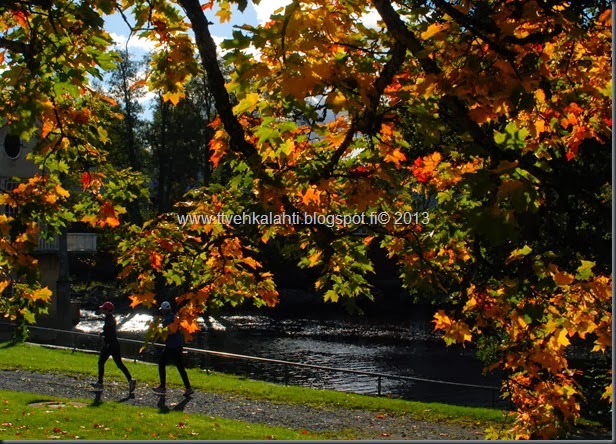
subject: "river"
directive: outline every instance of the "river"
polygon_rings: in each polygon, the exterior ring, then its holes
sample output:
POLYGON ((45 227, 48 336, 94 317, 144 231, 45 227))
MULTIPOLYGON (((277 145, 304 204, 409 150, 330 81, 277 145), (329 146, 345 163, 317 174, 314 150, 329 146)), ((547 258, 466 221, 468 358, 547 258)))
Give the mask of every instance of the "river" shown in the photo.
MULTIPOLYGON (((447 348, 435 334, 428 321, 420 319, 389 319, 330 315, 284 316, 254 312, 210 317, 201 322, 202 330, 188 347, 322 366, 468 384, 499 386, 499 379, 496 375, 482 376, 481 366, 472 349, 456 346, 447 348)), ((278 364, 225 358, 209 355, 189 356, 189 365, 268 381, 365 394, 378 394, 377 377, 306 368, 290 367, 278 364)), ((420 381, 382 378, 380 394, 421 401, 431 401, 476 406, 490 406, 494 401, 491 390, 463 387, 420 381)), ((146 313, 116 316, 120 336, 140 339, 152 317, 146 313)), ((81 321, 74 330, 87 333, 100 332, 103 317, 89 310, 81 310, 81 321)), ((156 359, 153 351, 144 359, 156 359)), ((503 402, 496 397, 496 406, 504 406, 503 402)))

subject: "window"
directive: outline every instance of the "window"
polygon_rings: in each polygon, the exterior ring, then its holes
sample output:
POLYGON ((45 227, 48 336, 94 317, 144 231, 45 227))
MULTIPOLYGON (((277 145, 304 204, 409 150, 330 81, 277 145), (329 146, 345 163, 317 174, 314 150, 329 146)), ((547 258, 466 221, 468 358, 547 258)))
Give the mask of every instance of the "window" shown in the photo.
MULTIPOLYGON (((18 185, 18 183, 11 180, 7 178, 0 178, 0 193, 9 192, 13 191, 18 185)), ((17 208, 7 205, 0 205, 0 214, 4 214, 8 216, 13 215, 17 212, 17 208)))
POLYGON ((11 159, 16 159, 20 156, 22 148, 22 143, 19 137, 8 133, 5 137, 3 144, 4 150, 7 156, 11 159))

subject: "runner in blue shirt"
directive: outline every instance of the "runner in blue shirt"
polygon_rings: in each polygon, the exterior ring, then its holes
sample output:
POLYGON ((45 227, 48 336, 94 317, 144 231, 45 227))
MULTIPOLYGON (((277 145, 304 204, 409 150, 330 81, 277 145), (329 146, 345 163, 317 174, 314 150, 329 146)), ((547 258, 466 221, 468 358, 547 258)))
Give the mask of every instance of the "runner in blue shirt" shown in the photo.
MULTIPOLYGON (((165 341, 165 347, 161 354, 159 362, 159 371, 160 385, 152 390, 156 393, 163 395, 166 393, 166 367, 169 363, 173 363, 176 367, 182 379, 185 389, 184 396, 189 396, 194 393, 188 378, 182 359, 184 340, 183 335, 178 331, 169 333, 165 341)), ((159 308, 162 313, 162 326, 166 327, 174 322, 175 318, 175 314, 171 310, 171 306, 168 301, 164 301, 159 308)))

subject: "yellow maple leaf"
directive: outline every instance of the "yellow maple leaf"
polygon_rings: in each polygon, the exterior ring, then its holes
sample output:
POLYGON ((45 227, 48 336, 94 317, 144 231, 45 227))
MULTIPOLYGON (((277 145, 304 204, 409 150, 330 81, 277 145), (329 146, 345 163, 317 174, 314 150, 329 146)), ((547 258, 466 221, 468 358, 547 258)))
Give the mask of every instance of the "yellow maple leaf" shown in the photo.
POLYGON ((64 198, 68 198, 70 195, 69 191, 63 188, 61 185, 57 184, 55 186, 55 191, 59 196, 64 198))
POLYGON ((245 263, 254 269, 260 268, 261 264, 253 258, 251 257, 247 257, 243 259, 244 264, 245 263))
POLYGON ((565 347, 571 344, 567 336, 567 332, 566 329, 562 329, 557 333, 555 333, 555 337, 558 344, 564 347, 565 347))
POLYGON ((601 397, 601 399, 608 399, 610 402, 611 404, 612 394, 612 383, 610 383, 606 388, 604 392, 601 397))
POLYGON ((449 343, 448 339, 455 341, 457 343, 463 343, 466 341, 472 341, 472 335, 469 327, 466 323, 462 322, 455 322, 451 327, 445 334, 446 343, 449 343))
POLYGON ((535 96, 535 98, 538 104, 544 104, 546 98, 545 93, 542 88, 541 90, 540 88, 536 90, 534 94, 535 96))
POLYGON ((386 162, 390 162, 396 164, 394 165, 399 166, 401 162, 407 161, 406 160, 406 156, 398 149, 394 149, 391 153, 386 155, 384 159, 386 162))
POLYGON ((53 131, 54 127, 55 127, 54 122, 51 121, 47 119, 43 119, 43 124, 41 130, 41 139, 45 139, 50 132, 53 131))
POLYGON ((518 312, 513 312, 511 316, 511 320, 515 323, 521 328, 524 329, 528 325, 524 318, 517 313, 518 312))
POLYGON ((318 251, 314 253, 309 257, 309 267, 312 267, 317 264, 322 254, 322 251, 318 251))
POLYGON ((257 93, 248 93, 233 109, 234 114, 240 114, 246 112, 250 112, 254 111, 258 104, 260 100, 260 95, 257 93))
POLYGON ((96 215, 84 215, 81 220, 82 222, 90 224, 91 226, 95 226, 98 220, 96 215))
POLYGON ((53 194, 46 194, 44 198, 45 202, 52 204, 56 203, 57 199, 57 195, 53 194))
POLYGON ((609 349, 612 345, 612 339, 611 334, 609 334, 597 333, 597 338, 595 342, 595 345, 592 350, 594 352, 598 351, 605 352, 608 347, 609 349))
POLYGON ((556 329, 560 327, 560 324, 558 323, 550 316, 550 317, 547 323, 544 327, 544 331, 548 334, 553 332, 557 330, 556 329))
POLYGON ((180 324, 183 329, 190 334, 195 332, 199 330, 198 324, 193 320, 189 321, 190 320, 182 320, 180 324))
POLYGON ((51 299, 52 293, 47 287, 33 291, 28 298, 33 301, 41 300, 42 301, 48 301, 51 299))
POLYGON ((164 93, 162 97, 165 102, 167 101, 171 101, 171 102, 174 106, 178 104, 180 100, 181 99, 185 97, 185 93, 183 91, 179 91, 177 92, 168 92, 164 93))
POLYGON ((334 112, 338 112, 342 110, 346 104, 347 100, 344 94, 337 90, 334 90, 328 95, 326 100, 326 104, 329 105, 334 112))
POLYGON ((421 37, 424 40, 426 40, 437 34, 442 31, 449 28, 449 24, 445 24, 433 23, 428 27, 426 31, 422 32, 421 37))
POLYGON ((476 296, 471 296, 469 300, 467 301, 462 310, 463 313, 465 313, 473 309, 477 306, 477 301, 475 297, 476 296))
POLYGON ((435 318, 431 321, 436 325, 434 326, 435 330, 449 328, 452 324, 452 319, 446 314, 444 310, 439 310, 433 317, 435 318))
POLYGON ((11 281, 10 280, 6 280, 4 281, 0 281, 0 295, 11 283, 11 281))
POLYGON ((229 8, 228 2, 225 1, 220 4, 220 9, 214 14, 219 17, 219 20, 221 24, 231 20, 231 12, 229 8))

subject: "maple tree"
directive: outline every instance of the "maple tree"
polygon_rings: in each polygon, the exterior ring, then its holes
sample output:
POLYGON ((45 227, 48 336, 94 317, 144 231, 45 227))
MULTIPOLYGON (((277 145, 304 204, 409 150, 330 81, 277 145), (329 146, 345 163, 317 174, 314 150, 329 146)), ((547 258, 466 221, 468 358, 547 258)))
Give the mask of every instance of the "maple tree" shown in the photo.
POLYGON ((106 128, 115 116, 111 109, 115 102, 91 86, 93 78, 102 79, 103 72, 114 67, 118 56, 107 50, 112 40, 103 28, 102 12, 111 12, 111 5, 91 5, 87 3, 35 1, 31 2, 9 1, 0 6, 0 122, 10 134, 24 141, 36 140, 36 145, 28 160, 40 167, 38 173, 29 178, 12 178, 18 184, 14 189, 0 190, 0 205, 11 210, 0 215, 0 288, 3 292, 0 311, 11 320, 20 321, 22 338, 25 333, 24 322, 33 323, 36 314, 45 312, 52 293, 46 288, 39 288, 36 250, 40 236, 51 238, 73 222, 85 222, 95 227, 116 227, 127 202, 143 196, 143 178, 131 170, 115 170, 106 163, 104 144, 108 142, 106 128))
MULTIPOLYGON (((159 289, 168 286, 180 307, 177 325, 188 337, 198 329, 197 316, 214 306, 251 300, 258 305, 275 305, 278 299, 274 278, 264 265, 260 252, 273 239, 286 239, 302 267, 320 270, 315 286, 329 302, 372 296, 368 278, 374 269, 367 248, 376 244, 397 261, 404 285, 449 301, 433 318, 446 343, 476 343, 486 359, 487 370, 503 369, 503 392, 516 406, 516 419, 506 438, 557 437, 580 416, 580 389, 567 355, 574 341, 589 344, 597 354, 611 352, 611 275, 603 246, 610 241, 609 216, 611 188, 605 166, 611 134, 611 10, 606 1, 515 0, 451 1, 331 0, 293 1, 281 8, 262 26, 240 25, 223 45, 230 75, 224 76, 208 20, 229 21, 233 4, 243 11, 248 1, 213 0, 52 2, 31 0, 4 5, 0 25, 0 58, 4 114, 21 134, 32 135, 41 121, 38 161, 47 170, 17 194, 52 212, 57 226, 76 217, 96 225, 117 225, 122 210, 103 185, 113 173, 104 169, 104 124, 108 100, 88 87, 87 79, 113 63, 100 15, 121 12, 134 18, 133 31, 158 43, 147 82, 164 100, 177 105, 191 76, 206 75, 218 116, 211 124, 210 161, 214 169, 223 169, 230 176, 226 184, 213 183, 192 192, 177 205, 177 214, 164 214, 140 226, 131 226, 119 248, 134 307, 154 305, 164 298, 159 289), (329 224, 282 219, 282 223, 235 223, 233 214, 321 215, 329 224), (83 174, 78 213, 67 210, 60 174, 83 174), (368 13, 379 16, 376 27, 364 24, 368 13), (589 188, 571 186, 574 179, 584 180, 589 188), (348 215, 349 224, 326 217, 348 215), (179 215, 200 216, 180 224, 179 215)), ((18 219, 4 218, 1 227, 14 230, 18 219)), ((611 384, 604 389, 611 404, 611 384)), ((8 265, 16 267, 22 253, 8 265)))

